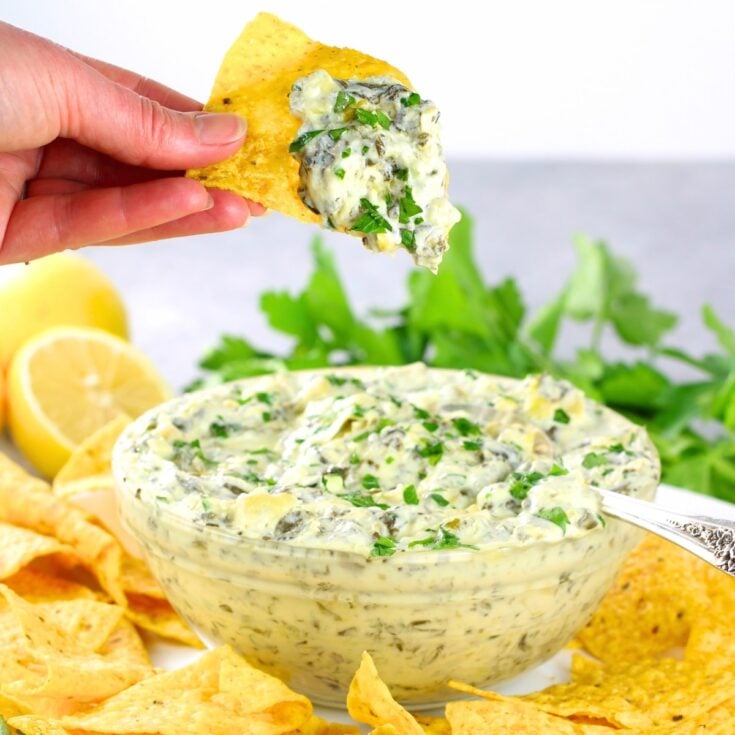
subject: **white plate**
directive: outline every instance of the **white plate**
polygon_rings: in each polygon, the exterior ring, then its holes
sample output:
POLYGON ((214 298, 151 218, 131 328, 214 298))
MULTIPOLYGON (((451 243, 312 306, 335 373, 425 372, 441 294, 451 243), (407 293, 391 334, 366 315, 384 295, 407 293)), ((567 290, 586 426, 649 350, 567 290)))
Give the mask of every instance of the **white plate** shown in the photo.
MULTIPOLYGON (((568 681, 572 651, 563 650, 542 664, 493 688, 501 693, 508 695, 524 694, 544 688, 554 684, 568 681)), ((657 495, 657 501, 674 511, 691 514, 708 515, 725 519, 735 520, 735 505, 671 486, 661 485, 657 495)), ((154 665, 167 669, 175 669, 192 662, 201 652, 185 646, 166 643, 159 640, 150 640, 148 644, 149 652, 154 665)), ((354 724, 345 711, 316 707, 314 713, 329 720, 354 724)), ((441 710, 424 713, 439 715, 443 714, 441 710)), ((369 728, 362 730, 366 733, 369 728)))

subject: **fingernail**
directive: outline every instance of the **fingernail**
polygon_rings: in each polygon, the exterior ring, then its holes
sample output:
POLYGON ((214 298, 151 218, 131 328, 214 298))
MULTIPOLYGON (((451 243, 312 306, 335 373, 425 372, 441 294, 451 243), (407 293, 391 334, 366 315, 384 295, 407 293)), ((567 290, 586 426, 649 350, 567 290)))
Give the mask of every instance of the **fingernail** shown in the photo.
POLYGON ((211 194, 211 193, 208 192, 208 201, 204 211, 208 210, 214 207, 215 202, 211 194))
POLYGON ((245 120, 238 115, 221 113, 208 113, 204 112, 195 114, 194 123, 198 139, 204 145, 223 145, 237 141, 245 135, 247 128, 245 120))

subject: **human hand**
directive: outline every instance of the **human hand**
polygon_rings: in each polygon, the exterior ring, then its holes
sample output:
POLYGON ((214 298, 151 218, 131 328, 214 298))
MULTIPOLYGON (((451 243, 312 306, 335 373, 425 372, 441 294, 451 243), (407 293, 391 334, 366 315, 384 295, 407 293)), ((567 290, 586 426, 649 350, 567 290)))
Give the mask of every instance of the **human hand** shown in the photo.
POLYGON ((82 56, 9 25, 0 23, 0 264, 29 260, 55 251, 92 244, 124 244, 242 227, 250 215, 263 214, 263 207, 229 192, 205 189, 199 182, 182 177, 183 170, 223 160, 238 151, 245 135, 245 122, 235 115, 201 113, 201 104, 153 81, 123 69, 82 56))

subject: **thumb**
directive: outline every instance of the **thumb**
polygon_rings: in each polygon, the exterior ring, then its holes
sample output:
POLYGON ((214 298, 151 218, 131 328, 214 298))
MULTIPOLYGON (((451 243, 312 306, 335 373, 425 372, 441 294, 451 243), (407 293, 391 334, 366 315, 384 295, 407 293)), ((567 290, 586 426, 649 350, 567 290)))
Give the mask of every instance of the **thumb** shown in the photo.
POLYGON ((202 112, 181 112, 165 107, 156 101, 114 82, 84 62, 74 59, 74 74, 65 77, 64 93, 59 101, 62 106, 60 135, 74 140, 126 163, 160 169, 177 170, 206 165, 226 158, 234 154, 242 144, 246 131, 246 121, 238 115, 202 112))

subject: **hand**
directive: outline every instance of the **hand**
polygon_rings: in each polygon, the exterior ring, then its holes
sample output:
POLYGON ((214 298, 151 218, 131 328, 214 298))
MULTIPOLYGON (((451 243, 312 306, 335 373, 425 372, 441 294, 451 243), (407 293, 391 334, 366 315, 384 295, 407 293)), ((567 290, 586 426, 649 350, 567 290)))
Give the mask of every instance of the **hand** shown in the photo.
POLYGON ((6 24, 0 23, 0 264, 32 259, 55 251, 92 244, 124 244, 242 227, 250 215, 263 214, 264 208, 229 192, 205 189, 199 182, 182 177, 183 169, 206 165, 230 157, 243 143, 246 123, 236 115, 203 113, 199 103, 157 83, 120 68, 82 56, 6 24))

